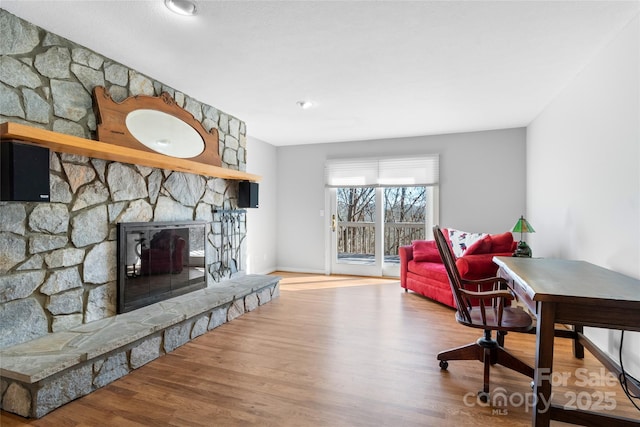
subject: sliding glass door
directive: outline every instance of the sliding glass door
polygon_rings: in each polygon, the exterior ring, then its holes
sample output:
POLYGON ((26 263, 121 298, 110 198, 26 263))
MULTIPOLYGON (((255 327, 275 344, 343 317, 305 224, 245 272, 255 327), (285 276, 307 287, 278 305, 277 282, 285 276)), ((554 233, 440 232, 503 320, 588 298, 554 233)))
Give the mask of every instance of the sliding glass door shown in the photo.
POLYGON ((332 207, 331 212, 331 273, 344 274, 397 277, 399 273, 398 247, 409 244, 412 240, 425 239, 433 221, 435 210, 435 190, 431 187, 420 186, 416 187, 339 187, 331 190, 332 207))
POLYGON ((432 224, 437 223, 439 160, 439 155, 423 155, 400 158, 372 158, 328 160, 325 165, 325 185, 327 189, 327 208, 330 213, 326 254, 327 258, 326 267, 329 273, 395 277, 399 275, 398 247, 410 244, 412 240, 430 238, 432 224))

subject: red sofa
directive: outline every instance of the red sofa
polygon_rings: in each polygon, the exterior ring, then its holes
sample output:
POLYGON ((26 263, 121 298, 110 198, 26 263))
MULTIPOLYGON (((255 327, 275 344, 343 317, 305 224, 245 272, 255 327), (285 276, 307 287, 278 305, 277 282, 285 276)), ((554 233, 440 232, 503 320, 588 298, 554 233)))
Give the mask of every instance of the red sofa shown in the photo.
MULTIPOLYGON (((434 240, 418 240, 407 246, 399 247, 401 287, 406 291, 410 290, 451 307, 456 308, 445 267, 442 261, 434 240)), ((466 279, 480 279, 495 276, 498 266, 491 260, 495 256, 511 256, 517 245, 510 232, 495 235, 486 235, 468 247, 463 249, 463 255, 456 258, 456 264, 462 277, 466 279)), ((450 244, 449 230, 442 229, 450 244)), ((458 248, 458 253, 462 252, 458 248)))

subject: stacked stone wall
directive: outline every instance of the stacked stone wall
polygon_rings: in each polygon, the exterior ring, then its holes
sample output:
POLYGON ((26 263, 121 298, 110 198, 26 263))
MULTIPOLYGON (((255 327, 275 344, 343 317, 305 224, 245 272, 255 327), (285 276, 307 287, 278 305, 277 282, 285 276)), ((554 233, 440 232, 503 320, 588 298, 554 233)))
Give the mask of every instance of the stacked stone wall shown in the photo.
MULTIPOLYGON (((222 231, 213 214, 216 209, 232 209, 236 206, 237 184, 233 181, 60 153, 50 152, 51 203, 0 202, 0 349, 116 314, 116 229, 119 222, 204 220, 209 222, 207 244, 207 283, 210 287, 224 278, 219 272, 222 231)), ((94 86, 105 86, 117 102, 135 95, 157 96, 166 91, 209 130, 215 127, 219 132, 219 153, 226 168, 241 170, 246 169, 246 131, 244 122, 99 54, 20 19, 0 8, 0 123, 9 121, 94 140, 96 123, 91 94, 94 86)), ((242 243, 247 233, 243 215, 237 231, 242 243)))

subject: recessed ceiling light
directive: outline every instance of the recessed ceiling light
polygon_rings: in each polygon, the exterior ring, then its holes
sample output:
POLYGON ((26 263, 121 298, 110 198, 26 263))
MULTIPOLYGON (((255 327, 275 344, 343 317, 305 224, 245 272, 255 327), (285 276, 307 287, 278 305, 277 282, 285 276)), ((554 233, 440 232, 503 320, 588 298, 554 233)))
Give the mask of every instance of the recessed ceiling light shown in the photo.
POLYGON ((299 101, 295 104, 297 105, 301 108, 304 109, 308 109, 312 107, 313 105, 314 104, 310 101, 299 101))
POLYGON ((168 9, 177 14, 188 16, 192 16, 196 14, 197 10, 196 3, 190 0, 165 0, 165 4, 168 9))

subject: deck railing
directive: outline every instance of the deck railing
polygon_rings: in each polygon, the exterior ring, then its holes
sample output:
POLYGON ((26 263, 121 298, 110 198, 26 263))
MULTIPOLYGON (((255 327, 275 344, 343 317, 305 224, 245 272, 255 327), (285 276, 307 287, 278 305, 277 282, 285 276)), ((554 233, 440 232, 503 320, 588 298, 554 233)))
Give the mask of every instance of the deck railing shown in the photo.
MULTIPOLYGON (((372 222, 348 222, 338 222, 338 253, 349 254, 354 254, 371 255, 375 254, 375 224, 372 222)), ((384 255, 397 255, 399 246, 408 245, 414 240, 425 239, 425 223, 395 222, 384 223, 384 255)))

